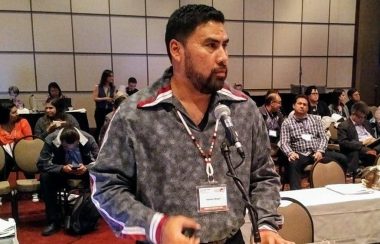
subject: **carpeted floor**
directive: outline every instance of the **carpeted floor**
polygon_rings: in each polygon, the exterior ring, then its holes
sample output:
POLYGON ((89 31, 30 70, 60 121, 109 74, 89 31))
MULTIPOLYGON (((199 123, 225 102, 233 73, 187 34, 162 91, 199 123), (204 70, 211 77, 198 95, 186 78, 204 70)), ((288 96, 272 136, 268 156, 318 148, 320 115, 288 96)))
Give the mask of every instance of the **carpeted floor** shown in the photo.
MULTIPOLYGON (((19 243, 22 244, 36 243, 41 244, 55 244, 78 243, 90 244, 99 243, 111 243, 115 244, 120 243, 129 243, 125 240, 117 239, 104 221, 100 219, 97 229, 94 231, 85 235, 79 236, 75 236, 67 234, 62 230, 52 236, 46 237, 42 236, 41 232, 46 223, 45 221, 44 206, 43 202, 33 203, 31 198, 19 200, 19 208, 20 222, 17 227, 17 232, 19 243)), ((3 199, 3 203, 0 207, 0 218, 5 219, 11 217, 11 209, 9 199, 3 199)))
MULTIPOLYGON (((45 207, 42 200, 36 203, 32 202, 32 195, 23 195, 19 201, 19 210, 20 222, 17 226, 17 233, 19 244, 32 244, 36 243, 41 244, 58 244, 79 243, 87 244, 110 243, 114 244, 123 243, 125 244, 134 243, 126 240, 117 239, 103 219, 100 219, 96 230, 90 233, 80 236, 67 235, 62 228, 58 233, 48 237, 41 236, 41 232, 46 224, 45 215, 44 211, 45 207)), ((5 219, 12 217, 11 210, 11 206, 9 197, 2 197, 2 204, 0 207, 0 218, 5 219)), ((12 187, 15 185, 16 177, 13 171, 8 179, 12 187)), ((22 173, 20 178, 23 178, 22 173)))

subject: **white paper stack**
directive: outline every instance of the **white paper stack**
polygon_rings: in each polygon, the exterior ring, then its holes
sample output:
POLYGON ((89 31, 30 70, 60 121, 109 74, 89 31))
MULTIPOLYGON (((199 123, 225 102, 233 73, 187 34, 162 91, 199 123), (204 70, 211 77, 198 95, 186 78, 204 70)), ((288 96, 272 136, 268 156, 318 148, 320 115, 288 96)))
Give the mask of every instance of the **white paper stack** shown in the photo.
POLYGON ((328 185, 324 187, 326 188, 344 195, 367 194, 372 193, 374 193, 374 190, 367 188, 361 184, 331 184, 333 185, 328 185))
POLYGON ((18 244, 16 228, 16 225, 14 219, 11 218, 7 220, 9 221, 2 219, 0 219, 0 243, 3 244, 7 243, 18 244))

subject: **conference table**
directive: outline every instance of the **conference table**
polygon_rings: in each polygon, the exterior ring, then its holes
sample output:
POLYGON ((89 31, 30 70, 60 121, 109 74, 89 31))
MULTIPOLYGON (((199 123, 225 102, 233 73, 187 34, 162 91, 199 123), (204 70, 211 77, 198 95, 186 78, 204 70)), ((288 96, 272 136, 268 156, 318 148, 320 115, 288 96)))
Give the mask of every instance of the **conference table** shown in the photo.
MULTIPOLYGON (((74 116, 78 122, 81 130, 88 132, 89 132, 89 124, 87 116, 87 113, 85 109, 76 109, 74 110, 66 111, 66 113, 68 113, 74 116)), ((19 116, 24 118, 27 119, 33 131, 34 131, 35 125, 38 119, 44 115, 44 112, 38 111, 34 112, 22 113, 19 112, 19 116)))
POLYGON ((320 242, 326 240, 335 241, 335 243, 380 243, 380 191, 365 188, 359 184, 345 184, 343 185, 332 185, 321 188, 316 188, 288 191, 284 191, 280 193, 281 197, 288 197, 296 199, 304 205, 309 211, 312 217, 314 226, 314 242, 320 242))

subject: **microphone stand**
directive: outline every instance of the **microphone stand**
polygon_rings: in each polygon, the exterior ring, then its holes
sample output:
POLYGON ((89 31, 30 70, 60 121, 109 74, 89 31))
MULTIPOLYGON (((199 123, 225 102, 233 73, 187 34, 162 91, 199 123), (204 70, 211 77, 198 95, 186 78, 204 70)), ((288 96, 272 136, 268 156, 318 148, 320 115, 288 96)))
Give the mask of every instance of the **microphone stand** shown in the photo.
POLYGON ((241 193, 244 201, 248 210, 249 215, 252 225, 251 232, 251 236, 250 243, 252 244, 257 243, 257 244, 261 243, 260 233, 259 233, 257 221, 257 213, 255 209, 251 203, 247 193, 245 190, 243 185, 240 179, 237 177, 235 169, 232 164, 230 156, 230 151, 228 146, 226 142, 223 142, 221 146, 221 150, 226 162, 228 169, 227 176, 232 177, 232 180, 233 178, 235 184, 241 193), (253 241, 252 239, 253 236, 253 241))

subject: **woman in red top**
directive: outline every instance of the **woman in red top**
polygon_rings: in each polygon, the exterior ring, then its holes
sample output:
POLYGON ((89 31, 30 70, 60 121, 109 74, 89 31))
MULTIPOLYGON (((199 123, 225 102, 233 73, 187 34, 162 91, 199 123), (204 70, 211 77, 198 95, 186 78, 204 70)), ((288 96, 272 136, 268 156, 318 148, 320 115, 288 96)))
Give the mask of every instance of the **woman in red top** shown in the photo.
MULTIPOLYGON (((18 116, 17 112, 17 108, 15 104, 11 103, 7 104, 2 104, 0 107, 0 145, 4 147, 9 147, 9 149, 12 149, 15 142, 25 136, 32 135, 32 131, 30 126, 27 120, 18 116)), ((6 159, 5 166, 3 170, 0 175, 0 180, 7 180, 9 174, 12 169, 14 162, 11 156, 6 152, 6 159)))

